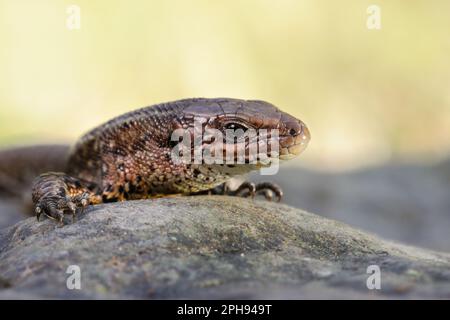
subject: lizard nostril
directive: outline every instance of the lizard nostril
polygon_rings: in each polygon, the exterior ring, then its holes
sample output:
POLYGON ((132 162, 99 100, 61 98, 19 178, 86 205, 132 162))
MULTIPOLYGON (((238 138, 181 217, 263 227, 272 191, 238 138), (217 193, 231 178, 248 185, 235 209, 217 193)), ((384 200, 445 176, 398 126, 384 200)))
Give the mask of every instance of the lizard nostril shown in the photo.
POLYGON ((297 131, 293 128, 292 127, 289 131, 289 133, 292 137, 293 136, 297 134, 297 131))

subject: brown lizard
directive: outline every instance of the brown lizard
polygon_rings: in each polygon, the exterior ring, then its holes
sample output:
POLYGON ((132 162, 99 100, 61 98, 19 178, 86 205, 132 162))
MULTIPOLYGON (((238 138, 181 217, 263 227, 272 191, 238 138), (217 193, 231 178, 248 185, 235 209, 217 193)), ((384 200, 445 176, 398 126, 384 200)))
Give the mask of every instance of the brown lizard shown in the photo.
MULTIPOLYGON (((232 195, 253 196, 260 192, 270 200, 274 193, 280 200, 283 192, 277 185, 270 183, 256 184, 244 181, 234 192, 227 187, 229 180, 234 177, 260 168, 265 165, 259 161, 251 163, 247 157, 241 164, 231 164, 182 163, 175 161, 171 156, 175 142, 171 139, 173 131, 181 128, 193 136, 195 119, 202 119, 201 130, 214 129, 224 132, 229 129, 240 129, 244 132, 251 129, 278 130, 279 160, 288 159, 302 152, 310 139, 309 131, 303 122, 280 110, 271 104, 263 101, 222 98, 211 99, 195 98, 159 104, 133 111, 115 118, 85 134, 72 148, 65 146, 40 146, 0 151, 0 191, 16 193, 29 183, 30 177, 37 177, 32 184, 32 199, 38 220, 42 214, 62 222, 64 213, 72 213, 75 220, 77 209, 100 203, 165 196, 175 194, 189 195, 205 193, 218 193, 232 195)), ((224 150, 230 147, 235 148, 239 142, 235 140, 223 139, 224 150)), ((200 141, 202 148, 208 147, 212 141, 200 141)), ((247 140, 242 146, 248 151, 252 143, 247 140)), ((233 151, 232 155, 236 161, 237 153, 233 151)), ((270 139, 267 145, 270 149, 270 139)))

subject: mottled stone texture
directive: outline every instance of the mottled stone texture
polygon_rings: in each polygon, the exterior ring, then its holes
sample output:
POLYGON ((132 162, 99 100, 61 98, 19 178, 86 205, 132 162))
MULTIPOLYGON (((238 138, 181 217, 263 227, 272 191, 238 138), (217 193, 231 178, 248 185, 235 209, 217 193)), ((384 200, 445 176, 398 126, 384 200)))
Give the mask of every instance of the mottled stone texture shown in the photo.
POLYGON ((450 255, 392 243, 334 221, 284 205, 222 196, 198 196, 122 202, 91 207, 75 223, 60 227, 48 220, 38 223, 33 217, 0 231, 0 298, 271 298, 450 298, 450 255), (81 269, 81 290, 67 290, 66 285, 66 270, 69 265, 78 265, 81 269), (374 264, 381 267, 381 290, 368 290, 366 286, 367 267, 374 264))

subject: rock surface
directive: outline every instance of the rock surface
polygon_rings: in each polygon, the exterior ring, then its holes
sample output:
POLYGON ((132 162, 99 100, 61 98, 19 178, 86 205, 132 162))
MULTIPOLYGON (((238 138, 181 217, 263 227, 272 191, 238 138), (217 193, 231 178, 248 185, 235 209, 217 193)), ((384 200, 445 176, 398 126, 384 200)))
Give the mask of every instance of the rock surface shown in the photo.
POLYGON ((311 298, 450 298, 450 255, 392 243, 334 221, 284 205, 238 198, 215 196, 166 198, 101 205, 89 208, 75 223, 60 227, 49 220, 38 223, 32 217, 0 231, 0 298, 263 298, 288 299, 311 298), (381 290, 369 290, 366 285, 368 265, 379 265, 381 272, 381 290), (66 287, 67 269, 71 265, 78 265, 81 271, 81 290, 70 290, 66 287))
POLYGON ((450 252, 450 159, 435 165, 406 164, 394 163, 383 166, 348 172, 328 173, 298 168, 289 164, 280 167, 280 171, 274 176, 253 175, 250 180, 254 181, 271 180, 276 182, 283 187, 285 195, 283 202, 291 206, 304 209, 319 215, 344 222, 350 225, 376 234, 384 238, 434 250, 450 252))

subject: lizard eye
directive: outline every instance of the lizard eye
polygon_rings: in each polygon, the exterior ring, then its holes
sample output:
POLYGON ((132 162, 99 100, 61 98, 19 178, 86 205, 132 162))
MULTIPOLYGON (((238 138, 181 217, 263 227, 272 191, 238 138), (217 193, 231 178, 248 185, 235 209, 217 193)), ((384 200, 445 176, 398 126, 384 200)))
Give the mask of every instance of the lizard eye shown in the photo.
POLYGON ((225 129, 236 130, 240 129, 244 131, 246 131, 248 128, 241 124, 237 123, 227 123, 224 127, 225 129))

